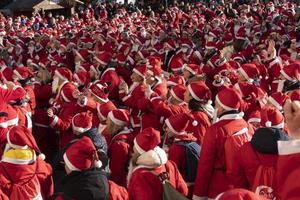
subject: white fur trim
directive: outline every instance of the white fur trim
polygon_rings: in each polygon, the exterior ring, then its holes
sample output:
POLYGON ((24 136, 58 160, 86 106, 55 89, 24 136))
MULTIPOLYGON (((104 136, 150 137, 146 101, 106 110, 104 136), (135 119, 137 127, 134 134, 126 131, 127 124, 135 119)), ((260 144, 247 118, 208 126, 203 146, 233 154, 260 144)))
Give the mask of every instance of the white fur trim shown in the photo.
POLYGON ((200 97, 199 99, 198 97, 194 92, 192 89, 190 84, 189 83, 188 87, 187 87, 192 97, 198 101, 201 101, 200 97))
POLYGON ((266 121, 265 123, 265 127, 272 127, 272 122, 270 121, 266 121))
POLYGON ((172 88, 170 91, 171 94, 177 101, 182 102, 185 100, 180 99, 175 93, 172 88))
POLYGON ((300 153, 300 139, 296 139, 298 140, 281 141, 277 141, 278 147, 279 156, 280 155, 288 155, 293 154, 300 153))
POLYGON ((94 56, 94 59, 98 62, 103 65, 107 65, 107 63, 101 60, 96 56, 94 56))
POLYGON ((237 136, 245 134, 249 133, 248 132, 248 128, 244 128, 232 135, 233 136, 237 136))
POLYGON ((187 65, 183 68, 189 71, 192 75, 196 75, 196 72, 193 70, 187 65))
POLYGON ((178 132, 174 129, 169 120, 170 119, 166 119, 165 122, 165 123, 172 132, 177 135, 182 135, 185 133, 183 132, 178 132))
POLYGON ((229 114, 222 116, 219 120, 219 121, 224 120, 233 120, 242 119, 243 118, 241 113, 237 113, 239 114, 229 114))
POLYGON ((280 123, 276 125, 271 125, 270 127, 279 129, 283 129, 284 127, 284 122, 283 122, 281 123, 280 123))
POLYGON ((234 108, 224 105, 220 100, 217 94, 216 96, 216 100, 218 104, 226 110, 236 110, 238 109, 234 108))
POLYGON ((84 85, 84 84, 80 79, 76 73, 75 73, 73 77, 74 77, 75 81, 77 81, 80 85, 84 85))
POLYGON ((207 200, 207 197, 200 197, 196 195, 193 195, 192 199, 195 200, 207 200))
POLYGON ((100 118, 100 120, 106 120, 106 117, 102 114, 101 109, 101 104, 98 104, 97 106, 97 110, 98 118, 100 118))
POLYGON ((55 115, 52 122, 51 121, 50 127, 52 127, 53 128, 57 123, 59 119, 56 115, 55 115))
POLYGON ((282 106, 271 96, 269 96, 268 99, 268 101, 280 111, 282 110, 282 106))
POLYGON ((108 114, 108 118, 112 120, 114 124, 115 123, 117 125, 122 126, 126 125, 127 122, 125 122, 116 118, 114 117, 116 116, 114 116, 112 111, 111 110, 108 114))
POLYGON ((134 67, 133 72, 134 72, 140 76, 144 78, 146 77, 140 72, 136 69, 134 67))
POLYGON ((17 117, 12 119, 11 119, 0 123, 0 127, 2 128, 6 128, 10 126, 14 126, 18 124, 19 118, 17 117))
POLYGON ((64 161, 68 168, 72 171, 81 171, 81 170, 75 167, 69 160, 66 154, 66 152, 63 156, 64 161))
POLYGON ((92 90, 89 89, 90 93, 94 95, 96 98, 105 103, 106 103, 110 100, 108 98, 104 99, 99 97, 94 93, 93 94, 92 90))
POLYGON ((250 118, 248 121, 248 123, 260 123, 261 121, 261 119, 259 118, 250 118))

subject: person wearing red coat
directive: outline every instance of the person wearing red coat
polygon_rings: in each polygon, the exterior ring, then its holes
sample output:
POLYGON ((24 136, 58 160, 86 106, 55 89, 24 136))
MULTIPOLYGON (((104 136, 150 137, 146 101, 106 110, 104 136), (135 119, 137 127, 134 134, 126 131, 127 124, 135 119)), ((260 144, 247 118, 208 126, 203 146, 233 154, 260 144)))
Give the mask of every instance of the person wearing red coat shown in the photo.
POLYGON ((279 155, 276 166, 276 173, 275 177, 276 177, 275 189, 277 193, 278 198, 283 199, 295 200, 299 199, 299 194, 300 188, 299 183, 296 179, 299 177, 300 173, 298 164, 300 160, 300 145, 299 147, 300 129, 299 123, 300 117, 300 101, 293 101, 287 100, 287 101, 284 107, 284 111, 289 132, 288 132, 291 137, 290 141, 277 141, 278 147, 278 151, 279 155))
POLYGON ((278 129, 272 128, 261 128, 256 130, 250 142, 245 143, 240 149, 237 161, 238 169, 234 171, 234 181, 235 187, 240 188, 245 188, 251 190, 256 193, 267 198, 273 199, 276 195, 276 191, 274 191, 275 181, 275 172, 278 155, 277 141, 289 140, 287 134, 283 132, 278 129), (268 189, 266 194, 265 188, 269 188, 268 189), (248 155, 246 159, 244 155, 248 155), (262 185, 267 187, 262 188, 262 185))
POLYGON ((129 123, 129 117, 127 111, 119 109, 116 109, 109 112, 107 119, 106 133, 110 137, 106 136, 108 145, 108 155, 110 159, 109 163, 110 171, 111 169, 110 179, 116 183, 121 186, 126 187, 127 168, 129 163, 130 155, 132 148, 132 144, 133 138, 132 131, 125 126, 129 123))
POLYGON ((47 112, 48 112, 49 122, 50 127, 59 133, 59 137, 60 139, 59 144, 61 148, 65 147, 70 141, 74 139, 74 135, 72 131, 71 125, 72 123, 72 119, 74 115, 82 111, 82 108, 75 102, 71 102, 73 103, 65 103, 49 108, 47 112))
POLYGON ((11 129, 8 135, 8 142, 0 163, 0 190, 7 196, 11 199, 21 199, 48 198, 52 195, 54 190, 54 186, 52 178, 52 169, 50 165, 43 161, 43 156, 40 152, 38 147, 34 139, 31 134, 26 127, 17 126, 11 129))
POLYGON ((211 105, 211 94, 210 90, 206 85, 204 82, 198 81, 200 82, 194 82, 188 85, 187 88, 186 92, 184 94, 184 99, 186 103, 188 103, 189 108, 191 112, 190 113, 194 119, 197 123, 196 127, 191 124, 187 127, 187 131, 193 133, 193 135, 197 138, 197 142, 200 146, 203 142, 203 139, 207 130, 210 126, 211 124, 210 120, 213 116, 214 109, 211 105))
POLYGON ((128 192, 130 200, 162 200, 162 195, 163 191, 162 184, 156 174, 159 174, 166 171, 169 175, 169 180, 173 187, 179 192, 186 196, 188 192, 187 186, 184 180, 179 172, 175 163, 168 160, 167 155, 164 150, 157 146, 160 142, 160 132, 152 128, 146 128, 140 133, 138 133, 134 141, 134 151, 130 165, 129 169, 128 178, 128 192))
POLYGON ((118 100, 119 95, 118 90, 119 92, 119 84, 121 83, 121 79, 118 75, 115 70, 115 68, 107 68, 100 76, 100 83, 103 85, 108 85, 108 87, 107 87, 109 95, 108 96, 110 100, 118 100))
POLYGON ((225 88, 217 94, 215 102, 216 106, 216 113, 219 118, 219 120, 208 129, 204 137, 203 143, 201 147, 201 153, 198 167, 197 176, 194 189, 194 193, 193 200, 203 199, 207 197, 210 198, 214 198, 219 194, 229 189, 232 181, 232 172, 238 150, 244 143, 249 141, 253 133, 253 129, 242 117, 239 111, 241 104, 241 98, 238 92, 231 88, 225 88), (232 144, 227 142, 227 141, 232 142, 232 144))
POLYGON ((109 186, 109 199, 112 200, 127 200, 129 199, 127 190, 125 190, 127 189, 118 185, 112 181, 109 180, 108 182, 109 186))

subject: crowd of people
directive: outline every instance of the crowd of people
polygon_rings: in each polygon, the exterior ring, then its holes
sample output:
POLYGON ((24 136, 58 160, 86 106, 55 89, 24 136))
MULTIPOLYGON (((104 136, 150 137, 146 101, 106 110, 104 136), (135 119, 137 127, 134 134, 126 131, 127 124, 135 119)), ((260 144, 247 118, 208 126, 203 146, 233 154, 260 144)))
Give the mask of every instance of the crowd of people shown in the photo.
POLYGON ((76 14, 69 18, 35 13, 32 17, 20 16, 16 17, 0 16, 0 191, 0 199, 67 199, 128 200, 191 199, 195 200, 214 199, 247 199, 251 200, 268 199, 296 200, 300 198, 299 170, 300 148, 300 21, 299 8, 294 2, 280 1, 266 3, 257 1, 242 5, 219 1, 219 3, 197 3, 173 5, 157 13, 148 8, 143 11, 137 8, 129 11, 120 5, 115 14, 108 13, 105 3, 95 9, 90 5, 80 15, 76 14))

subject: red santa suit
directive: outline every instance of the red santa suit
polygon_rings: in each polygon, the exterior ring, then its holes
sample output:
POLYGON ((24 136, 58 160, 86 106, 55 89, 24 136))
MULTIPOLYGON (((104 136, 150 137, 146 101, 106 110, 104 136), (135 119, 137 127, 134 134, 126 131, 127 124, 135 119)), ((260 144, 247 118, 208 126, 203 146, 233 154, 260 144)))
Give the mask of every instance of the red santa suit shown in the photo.
MULTIPOLYGON (((249 135, 254 131, 247 129, 248 125, 242 118, 239 114, 228 114, 221 117, 219 121, 211 126, 206 133, 204 139, 201 150, 200 160, 199 161, 196 182, 195 181, 194 195, 199 196, 197 197, 207 196, 210 198, 214 198, 219 194, 229 189, 230 181, 229 170, 227 166, 232 164, 226 162, 224 149, 226 137, 231 136, 237 133, 242 130, 245 130, 251 133, 244 132, 246 137, 240 138, 240 145, 241 145, 249 140, 248 133, 249 135)), ((236 162, 233 159, 232 162, 236 162)))
POLYGON ((73 102, 71 103, 67 103, 61 104, 52 108, 56 111, 54 116, 49 118, 50 127, 51 127, 59 133, 60 141, 60 147, 62 148, 66 145, 72 140, 74 139, 74 136, 71 125, 73 116, 78 113, 82 111, 82 108, 75 103, 77 102, 73 102))
POLYGON ((117 100, 119 96, 118 92, 119 90, 118 88, 121 81, 120 77, 119 77, 114 68, 107 68, 101 75, 100 79, 100 83, 103 85, 108 84, 109 98, 109 99, 113 100, 111 99, 117 100))
POLYGON ((108 182, 109 184, 109 199, 112 200, 127 200, 129 199, 128 194, 126 188, 122 187, 118 185, 112 181, 109 180, 108 182))

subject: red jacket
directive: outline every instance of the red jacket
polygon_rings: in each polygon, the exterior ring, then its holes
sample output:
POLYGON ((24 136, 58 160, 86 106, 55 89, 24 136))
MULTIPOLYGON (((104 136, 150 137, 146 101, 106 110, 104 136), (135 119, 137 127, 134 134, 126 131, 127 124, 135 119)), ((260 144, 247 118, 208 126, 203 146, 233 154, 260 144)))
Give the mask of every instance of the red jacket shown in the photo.
MULTIPOLYGON (((4 162, 0 162, 0 189, 3 193, 9 197, 11 193, 11 183, 22 185, 27 184, 32 178, 35 173, 37 177, 41 188, 41 194, 44 198, 48 198, 53 194, 54 190, 54 186, 52 178, 52 170, 51 166, 42 160, 38 158, 35 163, 31 164, 16 164, 4 162)), ((33 192, 38 192, 34 191, 27 190, 28 193, 33 192)), ((35 184, 31 187, 36 186, 35 184)))
POLYGON ((72 103, 66 103, 59 105, 55 114, 53 117, 49 118, 50 127, 59 132, 60 140, 60 147, 63 147, 69 143, 70 141, 74 139, 74 135, 72 129, 72 119, 74 115, 80 112, 82 108, 75 103, 74 102, 72 103))
MULTIPOLYGON (((128 188, 129 200, 162 200, 162 184, 156 175, 151 173, 150 169, 142 168, 137 168, 132 174, 129 184, 128 188)), ((186 196, 188 192, 188 189, 186 184, 178 170, 175 163, 169 161, 164 165, 166 170, 169 174, 169 180, 175 189, 181 193, 186 196)), ((159 167, 152 170, 158 174, 164 172, 164 167, 159 167)))
MULTIPOLYGON (((232 163, 226 161, 230 160, 233 155, 225 155, 225 143, 228 136, 232 136, 243 130, 248 131, 243 134, 237 136, 241 145, 250 140, 248 136, 253 134, 253 128, 248 126, 247 122, 238 114, 227 114, 222 116, 219 121, 212 125, 207 131, 204 137, 204 140, 201 149, 200 159, 198 165, 197 175, 195 183, 194 195, 200 197, 204 197, 215 198, 219 194, 225 191, 229 188, 231 182, 232 174, 232 166, 235 161, 233 157, 232 163)), ((236 149, 232 149, 232 151, 239 151, 236 149)))
POLYGON ((109 164, 111 172, 110 179, 116 183, 121 186, 126 187, 127 179, 128 166, 131 154, 132 149, 132 145, 134 137, 130 130, 124 130, 116 135, 112 138, 108 147, 108 153, 110 160, 109 164))
POLYGON ((109 199, 112 200, 127 200, 129 199, 127 191, 125 188, 118 185, 112 181, 108 181, 109 185, 109 199))

